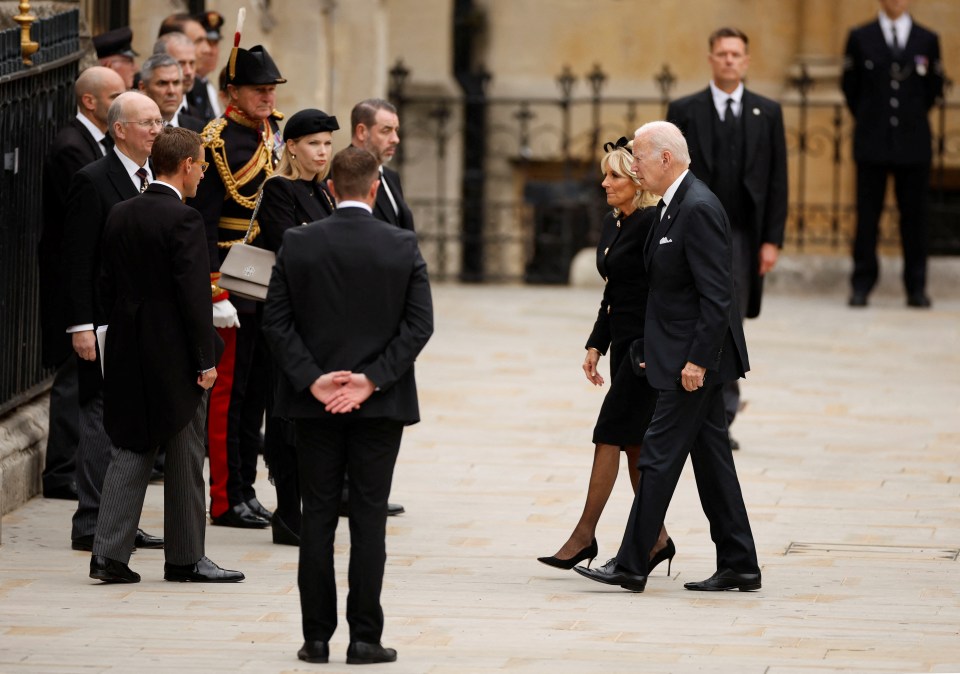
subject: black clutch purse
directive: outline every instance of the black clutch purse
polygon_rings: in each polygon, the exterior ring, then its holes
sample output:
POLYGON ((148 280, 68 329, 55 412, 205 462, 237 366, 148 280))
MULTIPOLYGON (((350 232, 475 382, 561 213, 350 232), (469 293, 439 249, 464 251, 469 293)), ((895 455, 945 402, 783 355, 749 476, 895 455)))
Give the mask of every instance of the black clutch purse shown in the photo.
POLYGON ((628 352, 628 356, 631 367, 634 374, 639 377, 645 377, 645 368, 640 365, 645 362, 644 355, 644 340, 640 338, 633 341, 630 345, 628 352))

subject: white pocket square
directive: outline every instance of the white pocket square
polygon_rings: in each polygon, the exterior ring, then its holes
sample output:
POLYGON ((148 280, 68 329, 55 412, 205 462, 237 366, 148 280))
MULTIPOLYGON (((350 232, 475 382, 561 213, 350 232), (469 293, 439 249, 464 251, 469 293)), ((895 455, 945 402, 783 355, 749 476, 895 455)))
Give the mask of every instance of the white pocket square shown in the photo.
POLYGON ((662 237, 659 242, 659 244, 663 244, 672 243, 672 239, 670 239, 666 237, 662 237))

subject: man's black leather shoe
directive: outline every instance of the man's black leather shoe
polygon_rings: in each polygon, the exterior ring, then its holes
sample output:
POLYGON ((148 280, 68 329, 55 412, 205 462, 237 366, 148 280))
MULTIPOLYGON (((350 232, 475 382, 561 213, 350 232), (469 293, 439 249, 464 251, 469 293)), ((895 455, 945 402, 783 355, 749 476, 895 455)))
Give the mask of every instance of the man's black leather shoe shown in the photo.
POLYGON ((164 563, 164 580, 178 582, 238 582, 244 580, 245 576, 242 572, 223 569, 203 555, 196 563, 189 565, 176 565, 164 563))
POLYGON ((71 548, 74 550, 92 552, 93 547, 94 535, 81 536, 71 540, 71 548))
MULTIPOLYGON (((392 503, 387 503, 387 516, 395 516, 404 513, 405 509, 403 505, 392 503)), ((339 516, 344 517, 349 517, 349 502, 345 499, 341 501, 339 512, 339 516)))
POLYGON ((54 487, 46 488, 43 489, 43 498, 49 498, 78 501, 78 494, 76 486, 74 482, 68 482, 68 483, 54 487))
POLYGON ((305 641, 302 647, 298 650, 297 657, 301 660, 311 663, 315 663, 319 664, 328 663, 329 659, 329 649, 328 642, 324 641, 305 641))
POLYGON ((268 521, 271 521, 273 513, 268 510, 258 501, 256 497, 254 497, 246 501, 246 504, 251 511, 256 515, 268 521))
POLYGON ((924 293, 920 292, 921 293, 912 293, 908 295, 907 301, 907 305, 914 308, 930 308, 932 305, 931 300, 924 293))
POLYGON ((598 582, 612 585, 616 585, 633 592, 643 592, 646 584, 646 576, 634 574, 617 565, 616 558, 612 558, 606 564, 594 569, 581 566, 574 567, 574 571, 585 577, 598 582))
POLYGON ((393 662, 397 660, 397 650, 390 648, 386 648, 378 643, 357 642, 350 642, 347 650, 346 661, 347 664, 372 664, 389 662, 393 662))
POLYGON ((723 591, 727 590, 752 591, 761 589, 761 573, 747 574, 738 573, 728 569, 721 569, 709 578, 703 581, 684 583, 685 589, 696 591, 723 591))
POLYGON ((246 528, 261 529, 269 526, 269 521, 259 516, 252 512, 246 503, 240 503, 224 512, 222 515, 215 517, 211 516, 212 525, 233 527, 240 528, 246 528))
POLYGON ((854 291, 849 299, 848 304, 851 307, 855 307, 859 308, 866 307, 868 304, 867 294, 865 293, 854 291))
POLYGON ((127 564, 98 555, 92 555, 90 565, 89 577, 107 583, 135 583, 140 582, 140 575, 132 571, 127 564))
POLYGON ((143 530, 138 528, 135 540, 135 548, 140 549, 164 549, 164 538, 153 536, 143 530))

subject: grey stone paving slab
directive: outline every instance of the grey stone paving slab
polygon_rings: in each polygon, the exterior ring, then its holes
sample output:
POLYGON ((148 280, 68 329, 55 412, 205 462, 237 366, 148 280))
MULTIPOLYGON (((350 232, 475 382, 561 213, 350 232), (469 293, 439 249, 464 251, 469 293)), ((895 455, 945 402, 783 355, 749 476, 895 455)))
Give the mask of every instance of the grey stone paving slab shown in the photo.
MULTIPOLYGON (((898 297, 879 297, 866 311, 850 311, 840 294, 821 296, 769 295, 761 318, 746 328, 753 371, 743 386, 748 405, 732 429, 744 448, 735 456, 763 567, 763 589, 755 593, 700 594, 683 591, 683 583, 713 573, 714 553, 689 466, 684 473, 666 521, 679 550, 669 576, 661 566, 639 596, 537 564, 535 557, 555 553, 580 515, 592 453, 589 439, 603 393, 587 384, 580 369, 584 343, 599 301, 598 289, 437 286, 435 292, 437 331, 417 365, 424 422, 406 432, 391 499, 406 505, 407 513, 389 521, 384 643, 399 649, 399 661, 372 669, 401 673, 570 672, 734 672, 750 674, 824 674, 830 672, 959 672, 960 656, 960 300, 937 300, 932 311, 909 311, 898 297)), ((144 581, 134 586, 101 586, 85 577, 90 556, 69 550, 70 503, 37 498, 3 518, 4 540, 0 552, 0 672, 144 672, 345 672, 346 621, 333 639, 330 665, 306 665, 294 657, 301 642, 296 549, 271 545, 268 532, 207 528, 207 553, 220 564, 248 574, 240 585, 169 584, 162 581, 162 552, 140 551, 131 560, 144 581)), ((598 529, 601 563, 616 552, 632 497, 626 475, 618 482, 598 529)), ((162 531, 162 487, 150 486, 141 525, 152 533, 162 531)), ((345 595, 349 535, 343 523, 336 547, 340 594, 345 595)), ((262 470, 257 492, 268 507, 276 501, 262 470)))

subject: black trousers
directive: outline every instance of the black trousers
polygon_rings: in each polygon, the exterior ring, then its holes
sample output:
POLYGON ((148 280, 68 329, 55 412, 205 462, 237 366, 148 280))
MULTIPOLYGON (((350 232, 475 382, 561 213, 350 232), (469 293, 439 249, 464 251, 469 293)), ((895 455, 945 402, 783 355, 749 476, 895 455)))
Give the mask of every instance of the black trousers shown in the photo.
POLYGON ((79 420, 80 415, 77 355, 72 352, 58 368, 53 380, 50 397, 48 436, 45 463, 42 479, 44 492, 75 483, 75 460, 80 437, 79 420))
POLYGON ((402 424, 393 420, 352 418, 348 416, 330 416, 320 419, 296 419, 296 441, 303 507, 298 577, 304 639, 328 641, 337 627, 337 602, 334 566, 334 544, 344 477, 348 470, 351 476, 349 498, 350 557, 348 574, 349 592, 345 606, 351 641, 380 642, 384 622, 380 599, 386 556, 385 540, 388 496, 403 430, 402 424))
MULTIPOLYGON (((740 321, 744 320, 749 307, 750 291, 753 273, 756 268, 756 258, 759 254, 759 250, 754 250, 753 238, 750 232, 741 227, 733 227, 731 231, 731 241, 735 295, 737 299, 740 321)), ((739 410, 741 397, 739 379, 723 384, 723 396, 726 419, 728 427, 732 424, 739 410)))
POLYGON ((267 390, 264 447, 264 458, 269 467, 269 472, 276 490, 277 506, 272 517, 278 518, 292 531, 296 533, 300 531, 301 523, 301 505, 294 423, 290 420, 274 415, 275 394, 280 378, 285 376, 273 360, 267 350, 269 384, 267 390))
POLYGON ((879 265, 876 253, 879 221, 882 212, 888 176, 892 174, 899 214, 900 234, 904 261, 903 281, 907 294, 916 294, 925 292, 928 237, 928 201, 930 164, 910 165, 891 165, 859 163, 857 167, 857 227, 853 250, 854 267, 851 282, 853 292, 868 294, 876 284, 879 274, 879 265))
POLYGON ((759 573, 756 551, 729 443, 721 390, 722 384, 708 384, 691 394, 682 389, 661 390, 651 423, 645 436, 639 461, 640 481, 616 563, 634 573, 647 576, 649 552, 654 546, 687 457, 691 457, 702 508, 710 524, 711 537, 717 549, 716 569, 728 569, 742 573, 759 573))

